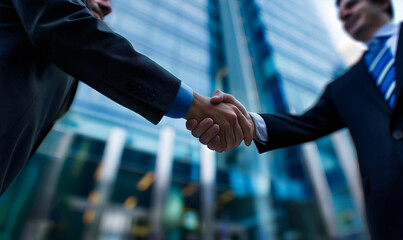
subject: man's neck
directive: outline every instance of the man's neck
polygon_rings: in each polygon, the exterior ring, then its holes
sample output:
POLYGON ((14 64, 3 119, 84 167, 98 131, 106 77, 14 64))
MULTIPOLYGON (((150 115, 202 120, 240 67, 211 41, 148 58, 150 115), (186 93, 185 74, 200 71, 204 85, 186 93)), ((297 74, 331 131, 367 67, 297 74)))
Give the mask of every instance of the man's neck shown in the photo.
POLYGON ((377 30, 373 35, 371 39, 365 43, 368 45, 371 40, 377 37, 378 37, 390 35, 395 34, 398 29, 398 25, 392 21, 390 21, 388 22, 379 28, 377 30))
POLYGON ((379 32, 392 21, 385 21, 387 20, 379 22, 377 25, 376 25, 371 28, 372 29, 367 29, 367 34, 361 37, 363 38, 358 40, 361 41, 359 42, 366 43, 370 41, 375 37, 376 37, 379 32))

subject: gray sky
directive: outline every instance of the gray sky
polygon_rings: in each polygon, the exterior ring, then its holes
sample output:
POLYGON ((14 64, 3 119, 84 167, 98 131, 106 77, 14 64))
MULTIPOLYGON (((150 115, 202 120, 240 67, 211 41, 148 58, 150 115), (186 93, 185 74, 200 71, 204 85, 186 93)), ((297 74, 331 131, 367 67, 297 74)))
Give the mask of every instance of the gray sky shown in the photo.
MULTIPOLYGON (((317 8, 319 15, 328 27, 328 31, 331 36, 334 45, 342 55, 348 65, 352 64, 359 58, 364 47, 360 44, 352 40, 344 31, 337 16, 337 9, 335 5, 335 0, 312 0, 317 8)), ((394 7, 395 19, 394 17, 395 22, 399 22, 403 21, 403 0, 392 0, 394 7)))

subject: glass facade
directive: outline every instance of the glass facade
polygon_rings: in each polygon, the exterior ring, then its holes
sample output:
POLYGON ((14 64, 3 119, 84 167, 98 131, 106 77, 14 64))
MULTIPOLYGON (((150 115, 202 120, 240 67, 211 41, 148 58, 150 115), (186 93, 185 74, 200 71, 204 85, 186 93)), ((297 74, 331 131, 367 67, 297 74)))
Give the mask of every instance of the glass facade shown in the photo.
MULTIPOLYGON (((70 112, 59 121, 24 170, 0 200, 0 240, 17 239, 120 239, 258 239, 313 240, 333 237, 343 239, 365 239, 365 229, 355 176, 346 173, 346 168, 354 168, 355 154, 342 154, 341 149, 351 148, 345 133, 321 139, 315 142, 258 155, 255 147, 242 146, 225 154, 216 154, 201 146, 185 128, 185 121, 165 118, 156 126, 83 84, 81 84, 70 112)), ((113 12, 106 21, 111 28, 129 40, 137 51, 151 58, 201 94, 209 96, 215 88, 231 93, 252 112, 301 113, 312 104, 325 85, 344 68, 340 57, 331 46, 323 25, 318 21, 311 1, 288 0, 193 0, 138 0, 134 1, 112 0, 113 12)))

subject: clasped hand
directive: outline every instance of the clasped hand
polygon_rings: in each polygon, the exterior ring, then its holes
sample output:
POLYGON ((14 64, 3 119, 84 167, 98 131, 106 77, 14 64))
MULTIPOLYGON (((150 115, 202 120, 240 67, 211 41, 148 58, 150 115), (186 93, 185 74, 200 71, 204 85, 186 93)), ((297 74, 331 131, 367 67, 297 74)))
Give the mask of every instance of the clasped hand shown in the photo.
POLYGON ((233 97, 218 90, 216 90, 213 94, 212 98, 208 98, 195 93, 194 96, 191 108, 184 118, 187 119, 186 125, 187 129, 191 131, 193 136, 200 139, 199 140, 202 144, 207 145, 209 149, 219 152, 226 152, 234 148, 238 147, 243 140, 248 147, 251 143, 254 137, 256 137, 254 124, 252 119, 242 104, 233 97))

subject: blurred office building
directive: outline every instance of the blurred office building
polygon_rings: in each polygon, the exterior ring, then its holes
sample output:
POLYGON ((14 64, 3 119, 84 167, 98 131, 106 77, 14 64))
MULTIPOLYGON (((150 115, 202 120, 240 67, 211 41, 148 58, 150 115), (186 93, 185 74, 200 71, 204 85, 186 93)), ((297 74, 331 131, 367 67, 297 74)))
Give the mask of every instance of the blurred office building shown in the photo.
MULTIPOLYGON (((359 178, 354 151, 347 133, 343 131, 310 143, 261 154, 254 147, 243 146, 227 153, 217 154, 200 145, 185 128, 185 120, 164 118, 156 127, 135 113, 118 105, 85 85, 81 84, 70 112, 59 121, 28 165, 0 200, 0 240, 20 239, 25 240, 81 239, 124 240, 154 239, 285 240, 365 239, 366 231, 359 178)), ((210 96, 216 88, 235 95, 250 112, 300 113, 312 105, 326 84, 345 69, 342 59, 331 44, 328 33, 316 14, 313 0, 132 0, 113 0, 113 13, 106 21, 111 28, 131 41, 136 50, 152 59, 171 72, 201 94, 210 96)))

